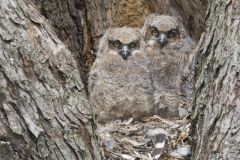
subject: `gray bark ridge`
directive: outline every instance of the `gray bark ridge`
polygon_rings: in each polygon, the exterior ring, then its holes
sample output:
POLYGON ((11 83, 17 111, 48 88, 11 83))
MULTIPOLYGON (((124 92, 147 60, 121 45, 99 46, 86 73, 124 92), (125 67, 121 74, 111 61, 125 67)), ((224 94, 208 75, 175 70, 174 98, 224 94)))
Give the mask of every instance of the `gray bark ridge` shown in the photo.
POLYGON ((100 159, 100 155, 97 151, 94 134, 91 108, 86 98, 84 88, 76 62, 71 53, 55 35, 51 28, 43 17, 34 8, 34 6, 22 0, 10 1, 12 0, 0 0, 0 129, 0 159, 40 159, 63 160, 86 159, 100 159))
POLYGON ((42 15, 46 17, 53 28, 55 33, 58 37, 71 52, 77 62, 80 72, 83 83, 87 86, 87 73, 92 63, 93 59, 91 55, 89 34, 88 32, 86 16, 85 1, 83 0, 62 0, 54 1, 34 0, 30 0, 31 2, 33 1, 35 5, 42 15))
POLYGON ((194 123, 193 128, 195 139, 194 151, 192 159, 197 160, 233 160, 240 159, 240 155, 239 151, 240 145, 240 83, 240 78, 239 74, 240 70, 240 19, 239 15, 240 11, 240 5, 239 1, 233 1, 217 0, 215 1, 211 1, 206 15, 206 33, 198 47, 199 49, 197 57, 197 62, 195 92, 196 96, 193 113, 193 119, 194 123))

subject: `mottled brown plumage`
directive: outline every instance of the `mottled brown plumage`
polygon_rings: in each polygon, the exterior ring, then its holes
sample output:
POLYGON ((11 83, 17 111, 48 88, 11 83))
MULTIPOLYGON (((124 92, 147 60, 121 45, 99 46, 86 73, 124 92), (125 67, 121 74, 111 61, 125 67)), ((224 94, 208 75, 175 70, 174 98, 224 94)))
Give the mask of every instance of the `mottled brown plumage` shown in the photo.
POLYGON ((145 43, 142 37, 140 30, 131 28, 124 27, 122 28, 114 28, 108 29, 100 41, 99 50, 97 53, 97 57, 90 72, 89 81, 89 85, 90 101, 93 106, 98 122, 106 122, 110 120, 120 119, 124 119, 132 117, 136 119, 142 118, 142 117, 151 113, 153 104, 152 96, 153 90, 150 78, 150 74, 148 68, 149 63, 146 52, 143 49, 145 43), (126 52, 127 56, 124 56, 126 52))
POLYGON ((186 115, 189 106, 191 102, 192 91, 191 90, 191 82, 187 81, 185 76, 188 65, 188 60, 193 48, 194 48, 194 43, 186 33, 182 24, 176 18, 169 16, 153 14, 148 16, 142 29, 142 33, 144 37, 147 44, 146 51, 147 49, 148 56, 151 60, 150 70, 154 88, 155 88, 154 94, 155 102, 155 112, 161 116, 166 118, 181 117, 186 115))

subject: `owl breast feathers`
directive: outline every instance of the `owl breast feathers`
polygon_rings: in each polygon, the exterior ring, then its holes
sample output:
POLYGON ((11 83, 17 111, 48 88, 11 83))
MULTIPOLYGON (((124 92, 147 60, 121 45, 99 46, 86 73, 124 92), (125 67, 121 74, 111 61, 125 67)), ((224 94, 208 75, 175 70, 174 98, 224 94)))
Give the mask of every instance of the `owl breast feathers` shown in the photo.
POLYGON ((153 88, 150 78, 150 73, 148 67, 149 63, 146 52, 144 50, 145 43, 142 37, 141 32, 137 29, 124 27, 122 28, 114 28, 108 29, 100 41, 96 59, 90 72, 89 79, 89 84, 90 102, 93 106, 98 122, 104 122, 116 119, 124 119, 132 117, 136 119, 140 118, 143 116, 148 115, 152 112, 153 100, 153 88))
POLYGON ((151 62, 149 68, 154 88, 154 93, 155 105, 156 107, 154 112, 165 118, 179 117, 186 116, 188 108, 191 102, 192 93, 191 92, 191 81, 186 81, 185 72, 188 67, 188 60, 192 50, 194 48, 194 44, 190 37, 187 35, 183 26, 176 18, 169 16, 154 14, 147 16, 144 26, 141 30, 146 42, 146 50, 149 58, 151 62))

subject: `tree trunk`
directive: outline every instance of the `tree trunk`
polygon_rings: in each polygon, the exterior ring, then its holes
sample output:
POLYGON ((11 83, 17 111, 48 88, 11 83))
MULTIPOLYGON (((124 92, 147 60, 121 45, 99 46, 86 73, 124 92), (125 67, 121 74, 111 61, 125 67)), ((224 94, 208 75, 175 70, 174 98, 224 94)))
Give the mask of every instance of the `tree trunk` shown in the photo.
POLYGON ((240 18, 239 16, 240 0, 216 0, 214 1, 209 1, 209 5, 206 17, 206 30, 205 35, 199 43, 198 48, 197 63, 195 91, 195 102, 193 111, 194 129, 193 131, 195 146, 192 159, 197 160, 219 160, 224 159, 235 160, 240 159, 240 154, 239 150, 240 146, 240 132, 239 128, 240 124, 240 78, 239 74, 240 70, 240 18))
POLYGON ((171 4, 170 8, 171 10, 172 15, 173 15, 181 19, 182 19, 183 23, 184 23, 185 27, 191 36, 193 38, 198 41, 201 36, 202 32, 203 32, 205 27, 204 22, 204 18, 207 7, 207 1, 205 0, 187 0, 189 1, 181 0, 170 0, 171 4))
POLYGON ((16 160, 27 159, 71 160, 78 159, 100 159, 99 153, 97 152, 92 123, 92 112, 86 97, 83 83, 82 83, 77 64, 71 53, 57 37, 45 20, 34 8, 34 6, 22 0, 0 0, 0 120, 0 159, 7 160, 18 159, 16 160))
POLYGON ((90 48, 90 44, 89 33, 87 26, 85 0, 57 0, 59 1, 51 0, 27 0, 32 1, 36 4, 37 8, 44 17, 49 20, 55 32, 58 37, 72 53, 75 59, 78 63, 78 67, 80 71, 83 82, 86 87, 87 83, 87 74, 93 62, 94 58, 92 55, 90 48))

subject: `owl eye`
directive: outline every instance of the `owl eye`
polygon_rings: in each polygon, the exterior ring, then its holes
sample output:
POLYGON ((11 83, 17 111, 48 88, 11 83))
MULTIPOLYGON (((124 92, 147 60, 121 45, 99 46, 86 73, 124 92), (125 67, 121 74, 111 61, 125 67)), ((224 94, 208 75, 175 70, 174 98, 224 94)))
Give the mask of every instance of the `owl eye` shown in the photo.
POLYGON ((153 32, 151 32, 153 36, 157 36, 158 35, 158 31, 155 29, 153 30, 151 31, 153 32))
POLYGON ((131 48, 135 48, 136 46, 136 42, 132 42, 130 43, 129 44, 130 49, 131 48))
POLYGON ((120 42, 118 41, 114 41, 113 44, 115 47, 119 47, 120 46, 120 42))
POLYGON ((170 39, 171 38, 175 37, 175 35, 176 35, 174 31, 169 31, 167 35, 170 39))

